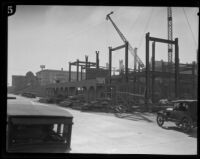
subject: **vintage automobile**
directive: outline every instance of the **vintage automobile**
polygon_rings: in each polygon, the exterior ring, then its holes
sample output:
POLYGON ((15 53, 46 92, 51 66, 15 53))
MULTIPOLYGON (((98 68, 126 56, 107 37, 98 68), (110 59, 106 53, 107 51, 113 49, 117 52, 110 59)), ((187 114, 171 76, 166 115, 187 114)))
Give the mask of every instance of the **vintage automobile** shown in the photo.
POLYGON ((36 95, 33 93, 27 92, 25 92, 21 94, 22 96, 30 98, 36 98, 36 95))
POLYGON ((7 106, 7 125, 6 148, 7 152, 23 152, 52 153, 66 153, 70 152, 72 124, 73 116, 68 112, 63 110, 56 107, 27 104, 14 103, 13 101, 8 101, 7 106))
POLYGON ((7 99, 16 99, 16 97, 14 96, 7 96, 7 99))
POLYGON ((159 111, 157 114, 157 124, 161 127, 163 126, 164 122, 168 121, 173 122, 180 128, 185 132, 189 132, 191 129, 196 127, 197 125, 197 100, 176 100, 171 102, 173 103, 173 108, 168 108, 165 110, 159 111))

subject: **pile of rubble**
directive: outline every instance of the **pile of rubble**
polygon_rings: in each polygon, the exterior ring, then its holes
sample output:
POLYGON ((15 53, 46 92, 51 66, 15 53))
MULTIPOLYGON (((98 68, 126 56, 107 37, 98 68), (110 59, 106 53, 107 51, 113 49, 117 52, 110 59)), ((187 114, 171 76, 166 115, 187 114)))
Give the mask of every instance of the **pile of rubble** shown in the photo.
POLYGON ((81 108, 81 106, 85 101, 84 97, 81 93, 80 95, 70 96, 67 98, 59 102, 58 105, 63 107, 67 107, 80 110, 81 108))
MULTIPOLYGON (((105 112, 109 112, 113 113, 117 111, 117 108, 124 108, 122 109, 118 109, 126 112, 143 111, 147 111, 146 108, 145 104, 137 103, 126 105, 118 103, 117 104, 113 104, 111 99, 109 98, 97 98, 96 100, 90 101, 86 101, 84 95, 82 94, 77 94, 79 95, 70 96, 63 98, 65 97, 57 97, 45 98, 41 98, 40 97, 39 102, 44 103, 53 103, 58 104, 58 105, 63 107, 70 108, 82 111, 86 111, 105 112)), ((157 111, 166 109, 166 108, 171 106, 171 104, 170 102, 164 103, 154 104, 150 104, 148 105, 148 109, 152 112, 157 112, 157 111)))
POLYGON ((59 103, 64 100, 64 98, 56 97, 48 97, 44 98, 40 98, 39 101, 41 103, 48 103, 52 104, 57 103, 55 104, 59 103))
POLYGON ((101 98, 91 101, 86 101, 83 95, 81 93, 80 95, 70 96, 66 99, 58 103, 59 106, 66 107, 78 110, 85 111, 97 111, 108 112, 111 108, 110 109, 111 105, 111 99, 109 98, 101 98))
POLYGON ((81 110, 84 111, 95 111, 108 112, 110 109, 111 104, 112 106, 111 101, 111 99, 109 98, 98 98, 100 99, 96 99, 96 100, 84 103, 81 110))

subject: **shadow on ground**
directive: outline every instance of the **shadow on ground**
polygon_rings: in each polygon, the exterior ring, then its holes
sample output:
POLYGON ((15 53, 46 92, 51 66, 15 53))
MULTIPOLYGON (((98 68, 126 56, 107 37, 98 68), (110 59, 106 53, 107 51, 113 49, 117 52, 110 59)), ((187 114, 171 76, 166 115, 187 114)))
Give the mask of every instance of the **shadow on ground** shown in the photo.
POLYGON ((142 120, 148 122, 155 122, 154 114, 150 113, 136 112, 134 112, 130 114, 122 113, 115 113, 116 118, 117 117, 126 119, 136 121, 140 121, 142 120))
POLYGON ((172 130, 187 134, 189 137, 197 138, 197 130, 196 129, 192 129, 190 132, 186 133, 181 130, 182 129, 175 126, 164 126, 161 128, 168 130, 172 130))

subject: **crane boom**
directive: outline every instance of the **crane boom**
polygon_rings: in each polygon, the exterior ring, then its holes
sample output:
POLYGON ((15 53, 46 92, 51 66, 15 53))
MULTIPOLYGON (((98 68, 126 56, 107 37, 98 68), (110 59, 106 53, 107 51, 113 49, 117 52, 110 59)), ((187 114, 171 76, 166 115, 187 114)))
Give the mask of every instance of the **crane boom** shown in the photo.
MULTIPOLYGON (((173 40, 173 32, 172 28, 173 30, 172 19, 172 11, 171 7, 167 7, 167 11, 168 17, 167 15, 168 27, 168 40, 173 40)), ((173 55, 172 52, 173 54, 173 49, 172 44, 168 44, 168 64, 171 65, 173 60, 173 55)))
MULTIPOLYGON (((112 24, 118 33, 120 37, 123 41, 125 44, 126 40, 128 43, 128 41, 116 25, 111 18, 110 15, 114 13, 112 12, 111 12, 106 16, 106 20, 110 20, 112 24)), ((144 65, 142 61, 141 60, 134 51, 133 47, 129 44, 131 43, 129 43, 128 48, 131 53, 134 57, 135 59, 136 57, 136 62, 138 62, 139 66, 143 68, 144 68, 144 65)))

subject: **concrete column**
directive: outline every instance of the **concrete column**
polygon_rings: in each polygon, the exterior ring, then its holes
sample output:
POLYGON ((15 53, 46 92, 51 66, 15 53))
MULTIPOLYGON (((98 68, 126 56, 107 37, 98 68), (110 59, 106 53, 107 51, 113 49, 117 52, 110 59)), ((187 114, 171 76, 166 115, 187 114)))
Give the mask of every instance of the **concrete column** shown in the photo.
POLYGON ((99 69, 99 51, 96 51, 96 68, 99 69))
POLYGON ((85 64, 85 68, 86 80, 87 78, 87 74, 88 62, 88 57, 89 56, 85 55, 85 62, 86 60, 85 64))
POLYGON ((179 49, 178 42, 178 38, 176 38, 175 41, 175 97, 178 98, 179 96, 179 49))
POLYGON ((145 74, 146 80, 145 79, 146 86, 145 101, 145 105, 148 106, 149 94, 149 79, 150 81, 149 74, 149 41, 150 33, 147 33, 146 36, 146 70, 145 74))
POLYGON ((111 84, 112 68, 112 47, 109 47, 109 83, 111 84))
POLYGON ((69 82, 71 82, 71 62, 69 62, 69 82))
POLYGON ((125 74, 126 82, 128 82, 128 45, 129 45, 127 41, 125 44, 125 74))
POLYGON ((137 52, 137 48, 134 48, 134 54, 135 52, 134 61, 134 72, 136 72, 136 71, 137 67, 136 69, 137 65, 137 58, 136 60, 137 52))
POLYGON ((162 72, 165 72, 165 66, 163 60, 161 60, 162 72))
POLYGON ((76 64, 77 70, 77 81, 79 81, 79 60, 77 58, 77 66, 76 64))
POLYGON ((195 98, 197 89, 195 87, 195 62, 193 62, 192 67, 192 97, 195 98))
POLYGON ((83 77, 82 78, 83 70, 82 72, 83 69, 81 65, 81 81, 83 77))
POLYGON ((140 64, 138 64, 138 72, 140 72, 140 64))
POLYGON ((155 80, 154 82, 155 78, 154 74, 155 68, 155 42, 153 42, 152 45, 152 102, 154 102, 154 84, 155 80))

